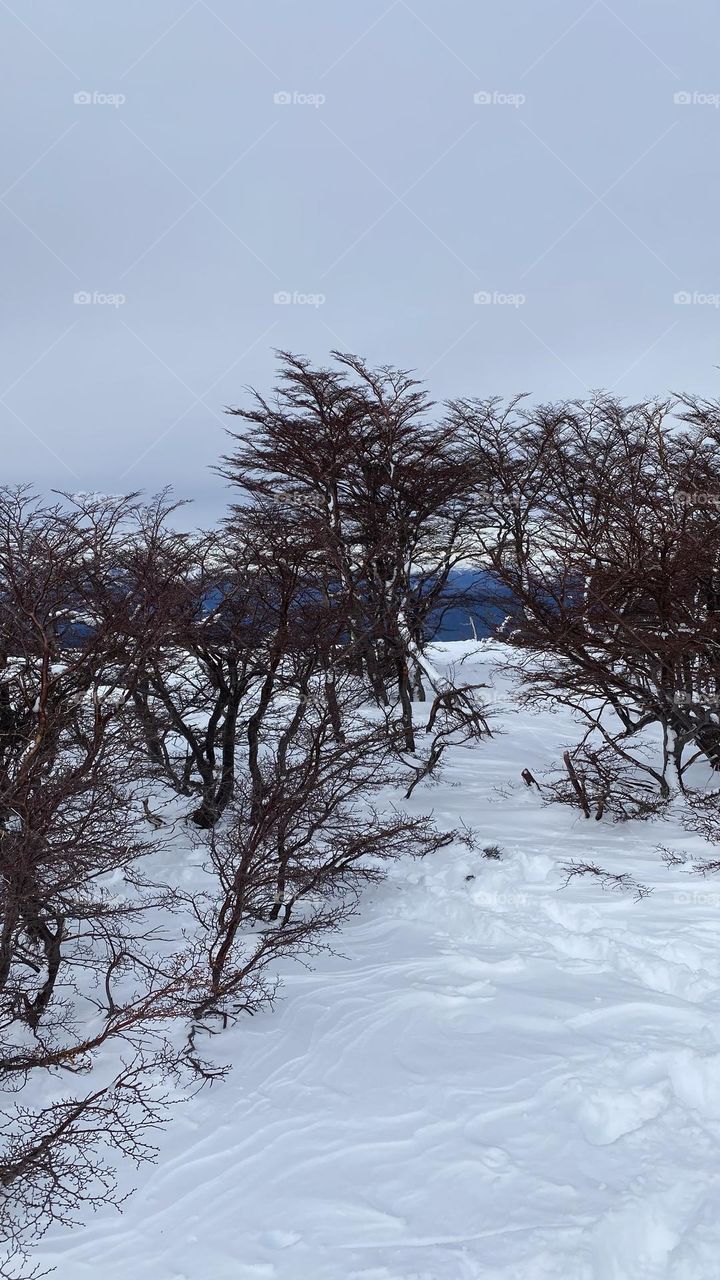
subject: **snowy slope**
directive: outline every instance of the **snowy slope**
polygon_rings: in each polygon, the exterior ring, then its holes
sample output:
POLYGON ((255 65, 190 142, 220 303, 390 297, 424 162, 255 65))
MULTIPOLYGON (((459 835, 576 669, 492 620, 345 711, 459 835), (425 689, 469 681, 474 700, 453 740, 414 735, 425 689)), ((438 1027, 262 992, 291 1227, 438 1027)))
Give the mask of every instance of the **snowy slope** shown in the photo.
MULTIPOLYGON (((456 825, 460 816, 504 852, 498 863, 456 846, 428 860, 395 865, 386 883, 367 893, 361 912, 338 938, 336 955, 319 957, 311 971, 289 965, 278 1006, 225 1033, 217 1053, 235 1066, 227 1081, 204 1091, 173 1117, 156 1167, 144 1169, 122 1215, 105 1211, 80 1230, 47 1236, 40 1255, 65 1280, 399 1280, 716 1280, 720 1273, 720 885, 663 866, 657 844, 708 852, 668 823, 587 823, 563 807, 543 808, 518 779, 524 765, 540 773, 578 733, 565 717, 522 712, 500 716, 506 733, 478 748, 455 751, 440 786, 415 792, 410 808, 434 811, 440 824, 456 825), (565 889, 561 864, 571 858, 590 858, 612 871, 628 871, 655 891, 639 902, 578 878, 565 889)), ((486 679, 500 650, 486 647, 471 667, 486 679)), ((470 655, 472 645, 437 646, 437 661, 470 655)))

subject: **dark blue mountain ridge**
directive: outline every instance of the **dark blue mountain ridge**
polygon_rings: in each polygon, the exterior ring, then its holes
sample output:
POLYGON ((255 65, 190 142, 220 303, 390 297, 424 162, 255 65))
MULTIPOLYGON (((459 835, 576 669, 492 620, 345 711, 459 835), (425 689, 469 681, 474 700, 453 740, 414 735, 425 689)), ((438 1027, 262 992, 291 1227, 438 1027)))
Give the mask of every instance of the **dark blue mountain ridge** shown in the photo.
MULTIPOLYGON (((492 637, 513 613, 514 598, 510 589, 496 579, 490 571, 476 566, 453 571, 450 576, 438 607, 429 613, 426 622, 426 639, 444 642, 492 637), (458 596, 466 598, 458 604, 458 596)), ((63 648, 74 648, 82 645, 93 633, 92 622, 66 617, 57 620, 58 634, 63 648)), ((218 609, 223 600, 223 589, 220 585, 207 591, 198 603, 200 611, 207 615, 218 609)), ((232 624, 231 619, 226 616, 225 625, 232 624)), ((232 620, 237 623, 238 619, 235 615, 232 620)))

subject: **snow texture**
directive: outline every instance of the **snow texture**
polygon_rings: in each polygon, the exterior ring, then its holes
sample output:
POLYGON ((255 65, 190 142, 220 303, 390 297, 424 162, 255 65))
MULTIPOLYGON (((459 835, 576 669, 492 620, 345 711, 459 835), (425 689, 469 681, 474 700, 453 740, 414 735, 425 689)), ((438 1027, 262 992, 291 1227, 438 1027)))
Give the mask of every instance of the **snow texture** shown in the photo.
POLYGON ((492 644, 436 646, 433 662, 464 659, 463 674, 493 680, 504 734, 477 748, 452 751, 440 786, 416 790, 409 807, 452 827, 461 817, 504 853, 498 862, 456 845, 425 861, 397 864, 338 938, 336 955, 319 957, 311 970, 288 964, 277 1008, 243 1021, 219 1039, 219 1059, 234 1063, 231 1075, 178 1109, 164 1137, 158 1164, 143 1170, 122 1215, 105 1210, 83 1228, 46 1236, 40 1258, 57 1266, 60 1280, 489 1280, 716 1280, 720 1273, 720 885, 663 865, 658 843, 708 854, 670 822, 597 824, 558 806, 544 808, 518 778, 523 766, 541 774, 579 734, 566 715, 511 711, 492 644), (609 892, 589 877, 565 882, 562 866, 570 859, 587 859, 612 872, 627 872, 654 890, 647 899, 609 892))

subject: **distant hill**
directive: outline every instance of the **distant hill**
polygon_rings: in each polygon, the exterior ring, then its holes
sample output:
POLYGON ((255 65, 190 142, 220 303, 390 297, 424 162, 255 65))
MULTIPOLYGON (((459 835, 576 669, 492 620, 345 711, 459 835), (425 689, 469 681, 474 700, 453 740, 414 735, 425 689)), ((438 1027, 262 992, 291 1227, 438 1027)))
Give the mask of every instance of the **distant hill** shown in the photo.
POLYGON ((475 598, 473 602, 461 607, 448 609, 432 619, 432 638, 444 642, 477 638, 487 638, 493 635, 512 609, 513 595, 508 589, 496 581, 488 571, 477 569, 471 569, 453 572, 449 580, 449 591, 463 590, 475 598))

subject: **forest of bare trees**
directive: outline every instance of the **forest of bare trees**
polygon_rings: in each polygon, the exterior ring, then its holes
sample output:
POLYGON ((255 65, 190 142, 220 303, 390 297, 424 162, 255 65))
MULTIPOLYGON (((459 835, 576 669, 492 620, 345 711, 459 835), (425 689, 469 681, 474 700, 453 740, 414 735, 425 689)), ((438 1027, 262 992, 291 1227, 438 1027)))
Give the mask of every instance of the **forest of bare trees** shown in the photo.
POLYGON ((678 793, 707 839, 720 840, 720 807, 693 792, 693 768, 720 769, 720 405, 687 397, 632 405, 604 395, 555 405, 464 399, 435 407, 412 375, 335 352, 328 368, 283 353, 277 390, 231 412, 229 444, 219 468, 229 487, 228 513, 215 531, 177 532, 191 517, 171 496, 37 495, 27 488, 0 492, 0 1080, 4 1093, 0 1163, 0 1224, 8 1253, 2 1277, 32 1276, 26 1249, 53 1221, 67 1223, 114 1197, 117 1157, 146 1161, 171 1104, 221 1075, 215 1032, 272 1001, 279 958, 307 956, 327 945, 389 858, 428 855, 473 832, 449 831, 402 806, 457 744, 477 741, 479 772, 494 729, 482 689, 437 672, 428 648, 446 612, 462 609, 481 626, 491 580, 508 603, 499 634, 525 700, 565 703, 578 715, 578 739, 545 779, 529 778, 541 801, 570 804, 592 821, 654 815, 678 793), (204 865, 204 892, 184 888, 177 835, 204 865))

